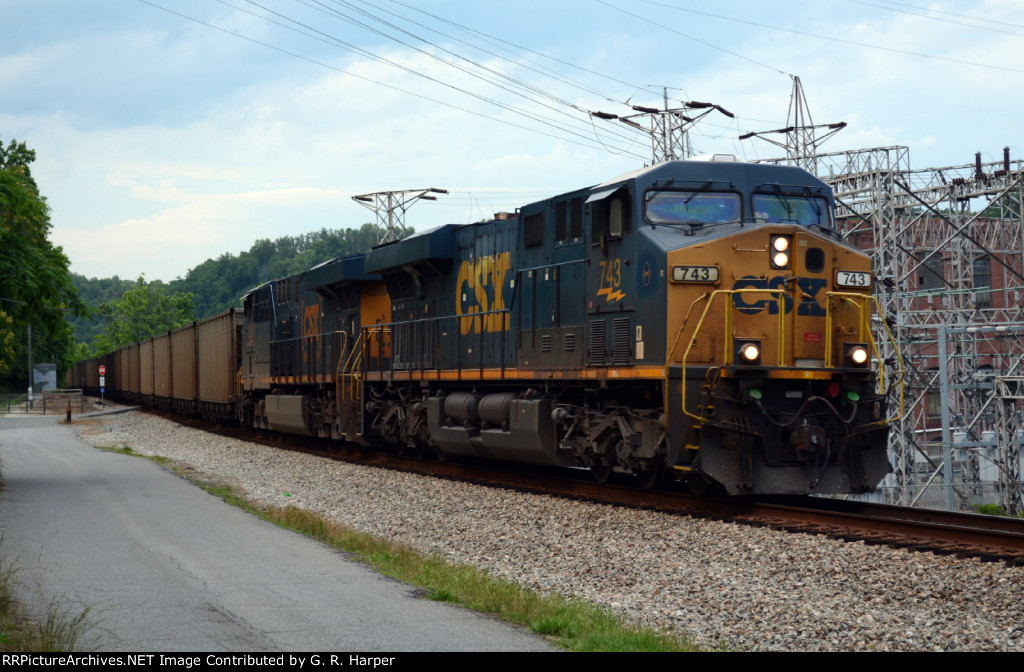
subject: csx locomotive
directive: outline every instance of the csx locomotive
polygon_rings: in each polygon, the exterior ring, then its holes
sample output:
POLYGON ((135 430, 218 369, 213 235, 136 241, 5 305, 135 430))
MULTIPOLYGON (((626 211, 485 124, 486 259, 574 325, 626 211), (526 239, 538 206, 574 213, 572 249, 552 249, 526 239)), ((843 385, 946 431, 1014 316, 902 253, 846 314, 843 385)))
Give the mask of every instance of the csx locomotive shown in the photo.
POLYGON ((886 454, 888 410, 900 392, 900 372, 873 371, 879 354, 872 336, 873 279, 868 257, 843 243, 836 233, 833 194, 827 185, 799 168, 745 163, 729 156, 671 162, 631 172, 599 185, 536 202, 486 222, 437 228, 261 286, 244 296, 234 391, 225 404, 246 426, 325 437, 444 458, 457 455, 589 469, 600 483, 617 473, 632 475, 646 488, 671 475, 696 492, 715 490, 734 494, 862 492, 872 490, 890 469, 886 454))

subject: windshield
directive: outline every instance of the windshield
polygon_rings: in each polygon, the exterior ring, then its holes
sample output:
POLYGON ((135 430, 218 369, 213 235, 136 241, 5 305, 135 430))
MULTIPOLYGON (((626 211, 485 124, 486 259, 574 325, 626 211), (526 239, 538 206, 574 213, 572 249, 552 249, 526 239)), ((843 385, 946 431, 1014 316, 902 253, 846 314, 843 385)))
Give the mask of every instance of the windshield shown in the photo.
POLYGON ((776 194, 753 194, 753 201, 754 216, 757 220, 772 223, 789 223, 805 225, 815 225, 830 229, 833 228, 828 201, 820 197, 816 197, 776 194))
POLYGON ((649 191, 647 195, 645 213, 647 220, 654 224, 698 224, 731 222, 740 220, 741 203, 739 194, 690 191, 649 191))

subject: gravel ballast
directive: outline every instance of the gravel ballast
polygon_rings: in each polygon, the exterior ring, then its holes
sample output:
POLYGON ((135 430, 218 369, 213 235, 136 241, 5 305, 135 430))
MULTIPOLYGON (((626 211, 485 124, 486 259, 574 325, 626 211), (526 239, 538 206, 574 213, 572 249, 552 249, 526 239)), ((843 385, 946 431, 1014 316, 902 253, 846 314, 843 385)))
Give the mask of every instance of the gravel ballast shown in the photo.
POLYGON ((826 538, 502 490, 323 459, 216 436, 143 413, 131 412, 81 422, 80 435, 95 446, 129 446, 138 453, 165 456, 232 485, 258 504, 302 507, 357 529, 479 567, 497 576, 545 591, 554 591, 608 606, 640 624, 689 633, 705 646, 744 650, 797 651, 1024 651, 1024 568, 846 542, 826 538))

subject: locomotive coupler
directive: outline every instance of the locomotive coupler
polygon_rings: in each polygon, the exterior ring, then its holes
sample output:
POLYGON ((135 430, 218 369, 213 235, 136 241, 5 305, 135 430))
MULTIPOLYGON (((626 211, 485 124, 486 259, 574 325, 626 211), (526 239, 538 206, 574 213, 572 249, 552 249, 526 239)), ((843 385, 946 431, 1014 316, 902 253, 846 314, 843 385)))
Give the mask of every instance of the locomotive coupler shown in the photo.
POLYGON ((790 431, 789 442, 801 459, 807 459, 807 457, 828 449, 828 439, 824 429, 815 425, 811 425, 805 417, 801 424, 790 431))

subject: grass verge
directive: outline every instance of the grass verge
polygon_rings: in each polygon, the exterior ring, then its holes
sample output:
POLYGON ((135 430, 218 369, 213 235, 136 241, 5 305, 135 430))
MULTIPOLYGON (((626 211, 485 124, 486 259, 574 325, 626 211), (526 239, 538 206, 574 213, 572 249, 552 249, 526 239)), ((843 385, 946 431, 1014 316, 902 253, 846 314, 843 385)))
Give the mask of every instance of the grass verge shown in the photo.
POLYGON ((56 597, 51 600, 45 620, 41 623, 24 616, 24 610, 13 597, 13 584, 17 570, 13 562, 0 557, 0 651, 24 653, 49 652, 77 652, 94 650, 97 645, 92 633, 96 625, 91 616, 92 608, 88 607, 78 612, 61 605, 61 599, 56 597))
POLYGON ((376 571, 422 589, 426 598, 455 604, 492 615, 506 621, 526 626, 533 632, 548 637, 555 645, 574 651, 700 651, 693 642, 646 628, 633 627, 608 610, 581 600, 571 600, 555 595, 545 595, 510 582, 497 579, 470 565, 456 564, 435 555, 425 555, 405 546, 369 535, 323 519, 320 515, 292 507, 257 510, 250 508, 256 514, 285 527, 310 535, 330 545, 349 552, 376 571))
MULTIPOLYGON (((607 609, 584 601, 544 594, 489 575, 484 571, 469 565, 453 563, 436 555, 426 555, 406 546, 351 529, 314 513, 290 506, 265 508, 248 501, 229 486, 213 484, 193 478, 176 468, 177 473, 230 504, 286 528, 305 534, 346 552, 380 573, 421 589, 424 598, 451 603, 491 615, 504 621, 525 626, 533 632, 546 637, 556 646, 573 651, 698 651, 703 650, 687 638, 630 625, 607 609)), ((106 449, 126 454, 139 455, 127 447, 106 449)), ((166 464, 165 457, 156 459, 166 464)))

